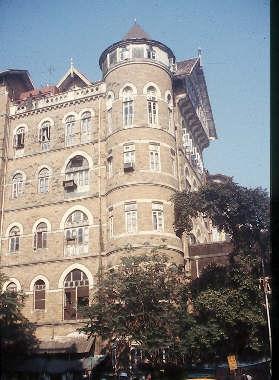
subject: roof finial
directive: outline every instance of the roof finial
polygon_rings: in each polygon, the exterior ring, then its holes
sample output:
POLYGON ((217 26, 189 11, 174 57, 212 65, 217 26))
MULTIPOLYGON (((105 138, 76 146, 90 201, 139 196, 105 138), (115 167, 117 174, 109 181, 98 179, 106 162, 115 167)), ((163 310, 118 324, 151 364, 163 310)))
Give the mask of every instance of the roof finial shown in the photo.
POLYGON ((134 18, 134 22, 136 25, 137 21, 136 18, 134 18))
POLYGON ((202 60, 201 62, 202 54, 202 50, 199 46, 198 51, 198 57, 200 61, 200 65, 202 66, 202 60))
POLYGON ((73 58, 70 58, 70 68, 71 76, 72 78, 74 73, 73 70, 74 66, 73 65, 73 58))

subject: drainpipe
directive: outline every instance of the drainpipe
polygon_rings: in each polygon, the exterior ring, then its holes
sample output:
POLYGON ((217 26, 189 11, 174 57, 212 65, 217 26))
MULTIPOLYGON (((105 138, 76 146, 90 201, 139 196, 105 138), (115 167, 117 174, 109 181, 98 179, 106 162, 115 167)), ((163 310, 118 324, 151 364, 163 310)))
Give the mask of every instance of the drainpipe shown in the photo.
POLYGON ((9 118, 8 119, 9 112, 8 114, 9 108, 9 98, 6 103, 6 112, 4 116, 5 118, 4 126, 3 147, 3 160, 4 162, 3 175, 1 187, 2 187, 1 207, 1 211, 0 232, 0 261, 1 263, 2 253, 3 231, 4 210, 5 196, 6 181, 7 165, 8 159, 7 155, 8 139, 7 130, 8 132, 9 118))

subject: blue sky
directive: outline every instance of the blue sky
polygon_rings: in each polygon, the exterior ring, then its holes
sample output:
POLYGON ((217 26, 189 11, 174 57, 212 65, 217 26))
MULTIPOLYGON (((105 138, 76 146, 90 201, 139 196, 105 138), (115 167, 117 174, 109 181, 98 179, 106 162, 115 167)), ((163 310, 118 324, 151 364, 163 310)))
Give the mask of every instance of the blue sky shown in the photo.
POLYGON ((152 38, 163 42, 172 49, 178 61, 196 56, 198 47, 202 48, 202 60, 218 136, 218 140, 212 143, 204 154, 206 166, 211 173, 223 173, 234 177, 235 181, 245 186, 252 187, 260 186, 269 188, 269 84, 269 0, 179 0, 170 2, 166 0, 52 0, 0 0, 0 63, 1 69, 11 68, 28 69, 36 87, 57 83, 69 67, 71 57, 73 57, 74 65, 92 81, 101 79, 98 61, 101 52, 112 43, 120 40, 132 25, 134 18, 152 38))

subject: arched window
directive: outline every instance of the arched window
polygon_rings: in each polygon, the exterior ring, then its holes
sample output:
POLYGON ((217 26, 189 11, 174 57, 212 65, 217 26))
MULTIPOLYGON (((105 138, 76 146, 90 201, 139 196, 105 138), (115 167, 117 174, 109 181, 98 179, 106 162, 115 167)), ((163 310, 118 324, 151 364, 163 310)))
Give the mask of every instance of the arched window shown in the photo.
POLYGON ((24 127, 19 127, 16 131, 14 137, 14 148, 17 149, 23 149, 24 147, 25 129, 24 127))
POLYGON ((195 244, 196 244, 196 239, 194 235, 190 233, 188 236, 188 240, 190 245, 195 244))
POLYGON ((46 168, 44 168, 40 170, 38 177, 38 192, 41 193, 47 193, 49 190, 49 183, 50 173, 48 169, 46 168))
POLYGON ((91 119, 91 114, 88 110, 81 115, 81 143, 85 143, 90 141, 91 135, 91 127, 92 127, 91 123, 92 117, 91 119))
POLYGON ((41 145, 42 150, 48 150, 50 146, 50 130, 51 126, 50 121, 46 121, 41 125, 39 138, 41 145))
POLYGON ((7 285, 6 290, 8 292, 14 293, 17 292, 17 285, 13 282, 11 282, 7 285))
POLYGON ((18 173, 17 174, 16 173, 12 179, 12 198, 14 199, 19 197, 23 195, 24 186, 24 182, 23 175, 24 174, 18 173))
POLYGON ((44 310, 45 308, 45 287, 46 289, 45 282, 41 279, 40 279, 36 281, 34 285, 34 309, 37 310, 44 310))
POLYGON ((89 282, 87 277, 83 271, 77 269, 74 269, 67 275, 64 281, 64 320, 68 320, 79 319, 83 317, 82 312, 80 309, 81 308, 89 305, 89 282))
POLYGON ((128 128, 132 126, 133 122, 134 114, 134 110, 133 91, 131 87, 129 86, 128 86, 123 89, 123 122, 124 128, 128 128))
POLYGON ((64 234, 65 238, 65 243, 64 254, 67 256, 76 256, 86 254, 88 253, 88 245, 89 235, 88 218, 84 212, 77 210, 70 214, 67 219, 65 223, 65 230, 64 234))
POLYGON ((74 115, 71 115, 67 117, 65 121, 65 145, 67 146, 71 146, 75 144, 75 119, 74 115))
POLYGON ((42 249, 47 248, 47 227, 46 223, 42 222, 37 225, 34 237, 34 249, 42 249))
POLYGON ((12 253, 17 253, 19 250, 20 236, 20 232, 19 227, 15 226, 14 227, 13 226, 9 232, 9 252, 12 253))
POLYGON ((147 94, 148 110, 148 121, 150 125, 158 124, 158 113, 157 96, 157 92, 154 86, 150 86, 147 90, 147 94))
POLYGON ((88 162, 86 158, 80 155, 77 155, 70 160, 66 167, 66 171, 65 172, 66 176, 66 180, 64 183, 64 187, 67 191, 71 191, 76 190, 76 192, 81 192, 88 191, 89 189, 89 166, 88 162), (73 182, 72 187, 65 187, 65 183, 71 182, 72 181, 73 182))

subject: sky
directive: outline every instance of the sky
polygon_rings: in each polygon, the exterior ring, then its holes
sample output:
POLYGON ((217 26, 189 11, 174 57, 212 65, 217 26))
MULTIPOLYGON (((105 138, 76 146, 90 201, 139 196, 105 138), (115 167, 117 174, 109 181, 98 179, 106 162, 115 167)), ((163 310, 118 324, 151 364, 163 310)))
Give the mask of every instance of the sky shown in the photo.
POLYGON ((202 62, 218 137, 204 152, 205 165, 211 174, 220 173, 233 176, 235 181, 244 186, 269 188, 270 184, 269 152, 270 134, 269 98, 270 94, 269 45, 270 33, 269 10, 270 5, 268 0, 106 0, 0 0, 0 69, 28 69, 35 87, 58 83, 70 66, 70 58, 73 58, 74 66, 92 81, 101 80, 101 72, 97 63, 103 50, 123 37, 133 24, 135 19, 152 38, 162 42, 172 49, 178 61, 197 56, 198 47, 202 49, 202 62))

